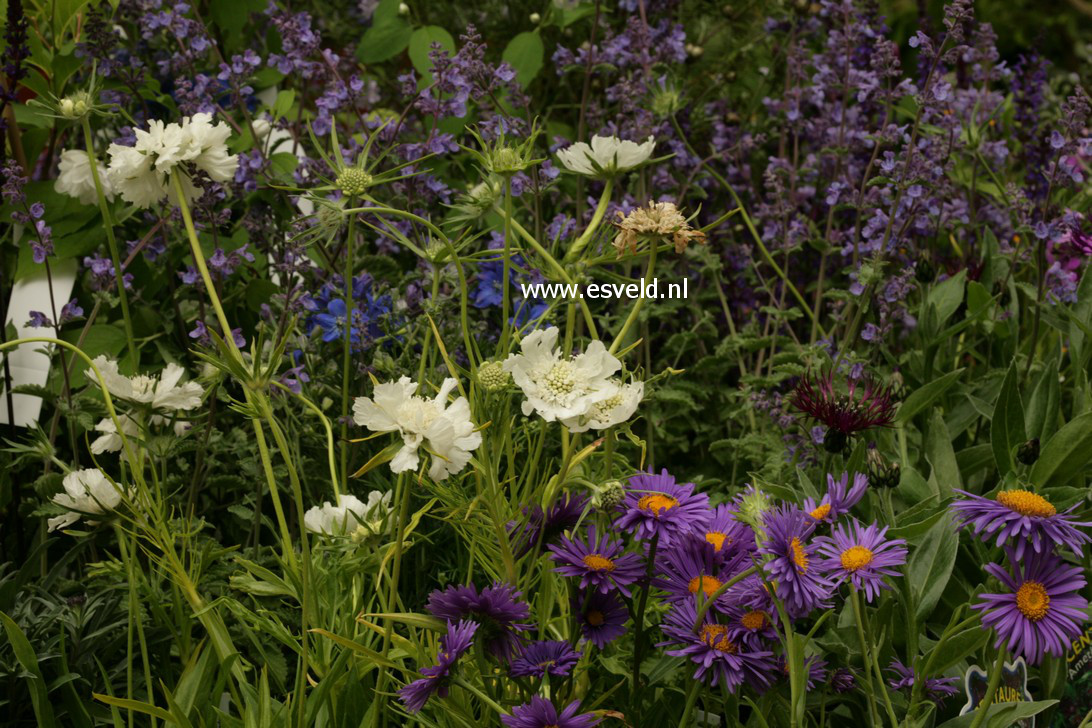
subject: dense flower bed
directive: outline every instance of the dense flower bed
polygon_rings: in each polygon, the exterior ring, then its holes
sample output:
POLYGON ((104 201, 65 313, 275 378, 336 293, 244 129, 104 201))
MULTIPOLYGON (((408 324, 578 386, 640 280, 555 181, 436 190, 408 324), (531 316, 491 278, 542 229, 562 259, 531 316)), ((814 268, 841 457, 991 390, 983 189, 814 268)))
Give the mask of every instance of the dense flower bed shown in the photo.
POLYGON ((893 28, 875 3, 837 0, 760 7, 646 0, 467 7, 448 3, 110 2, 38 4, 7 0, 3 50, 3 340, 0 610, 5 725, 504 726, 515 728, 864 725, 914 728, 1092 724, 1088 693, 1092 431, 1092 225, 1089 214, 1092 104, 1080 81, 1025 44, 1001 54, 989 16, 961 0, 893 28))

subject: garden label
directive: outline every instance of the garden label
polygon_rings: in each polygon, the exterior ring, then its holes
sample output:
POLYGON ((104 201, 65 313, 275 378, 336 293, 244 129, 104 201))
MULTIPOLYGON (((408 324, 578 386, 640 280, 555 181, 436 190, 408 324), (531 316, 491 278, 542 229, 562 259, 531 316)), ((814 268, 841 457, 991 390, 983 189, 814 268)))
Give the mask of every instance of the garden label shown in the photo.
MULTIPOLYGON (((1004 662, 1000 683, 993 697, 993 702, 998 703, 1029 702, 1033 699, 1027 688, 1027 665, 1022 657, 1011 663, 1004 662)), ((967 702, 960 711, 961 715, 971 712, 982 703, 990 681, 989 673, 977 665, 971 665, 965 674, 963 685, 967 702)), ((1036 719, 1032 718, 1022 720, 1015 724, 1025 728, 1034 728, 1036 719)))

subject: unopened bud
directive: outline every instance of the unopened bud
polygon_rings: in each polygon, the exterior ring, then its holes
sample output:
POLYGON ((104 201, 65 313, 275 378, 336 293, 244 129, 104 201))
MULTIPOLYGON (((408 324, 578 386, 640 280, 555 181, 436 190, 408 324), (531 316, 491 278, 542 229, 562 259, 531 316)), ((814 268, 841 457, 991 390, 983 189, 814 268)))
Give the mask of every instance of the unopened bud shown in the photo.
POLYGON ((403 2, 399 4, 398 9, 398 14, 404 16, 409 14, 410 10, 409 5, 403 2))
POLYGON ((869 449, 867 456, 868 470, 867 474, 870 485, 876 488, 892 488, 897 486, 901 478, 901 468, 899 463, 886 461, 877 449, 869 449))
POLYGON ((477 374, 478 382, 483 389, 488 392, 497 392, 506 388, 511 380, 511 375, 503 369, 501 362, 497 361, 486 361, 478 369, 477 374))
POLYGON ((537 25, 541 20, 541 16, 538 12, 530 14, 529 19, 530 22, 537 25))
POLYGON ((625 497, 625 487, 619 480, 612 480, 604 483, 597 489, 594 498, 594 503, 597 509, 602 512, 611 511, 621 504, 625 497))

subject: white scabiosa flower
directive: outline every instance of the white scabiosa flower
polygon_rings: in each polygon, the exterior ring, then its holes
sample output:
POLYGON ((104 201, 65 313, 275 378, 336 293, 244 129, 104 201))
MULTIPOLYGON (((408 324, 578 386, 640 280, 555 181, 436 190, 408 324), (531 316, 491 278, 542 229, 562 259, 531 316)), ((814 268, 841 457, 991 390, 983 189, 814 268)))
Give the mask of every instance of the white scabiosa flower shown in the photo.
POLYGON ((183 119, 182 123, 165 123, 159 120, 151 120, 147 129, 135 129, 136 142, 132 147, 112 143, 107 151, 110 158, 108 172, 112 185, 124 200, 140 207, 148 207, 175 193, 169 175, 179 174, 185 197, 189 202, 200 193, 190 177, 199 170, 216 182, 226 182, 232 178, 238 165, 238 157, 228 153, 226 142, 230 135, 230 127, 222 121, 213 125, 211 114, 201 113, 183 119))
POLYGON ((520 354, 510 354, 502 365, 527 397, 521 407, 526 416, 535 411, 547 421, 564 420, 586 416, 595 405, 614 396, 618 387, 610 378, 621 368, 621 362, 608 352, 601 341, 593 341, 583 353, 571 358, 563 357, 556 347, 559 332, 556 326, 533 332, 522 340, 520 354))
MULTIPOLYGON (((175 363, 168 364, 158 376, 147 375, 125 376, 119 372, 117 362, 100 355, 93 362, 102 374, 107 389, 112 396, 135 403, 149 405, 155 410, 177 411, 190 410, 198 407, 201 403, 203 392, 202 386, 195 382, 179 383, 185 370, 175 363)), ((86 373, 88 380, 94 384, 99 384, 94 371, 89 369, 86 373)))
POLYGON ((579 142, 557 152, 558 159, 569 171, 592 177, 610 177, 644 164, 651 156, 655 147, 654 137, 650 136, 641 144, 611 136, 607 137, 595 135, 590 144, 579 142))
POLYGON ((471 452, 481 444, 481 436, 470 419, 469 403, 463 396, 448 405, 447 399, 456 386, 454 378, 446 378, 435 398, 429 399, 416 395, 418 384, 404 376, 396 381, 376 385, 373 398, 363 397, 356 398, 353 409, 354 421, 374 432, 397 432, 402 436, 403 446, 390 462, 393 472, 398 473, 417 469, 419 462, 418 448, 423 447, 433 456, 428 475, 438 481, 462 470, 469 461, 471 452))
POLYGON ((305 513, 304 519, 305 527, 311 532, 334 536, 349 536, 358 541, 380 533, 385 529, 391 510, 391 492, 370 491, 367 503, 350 494, 339 495, 336 507, 327 501, 321 506, 314 506, 305 513))
MULTIPOLYGON (((93 516, 106 514, 116 509, 122 499, 121 490, 107 479, 99 469, 83 469, 74 471, 66 475, 63 480, 64 492, 54 496, 51 502, 68 510, 66 514, 48 519, 48 530, 53 531, 59 528, 66 528, 79 521, 82 516, 89 515, 93 516)), ((89 520, 88 525, 94 525, 98 522, 89 520)))
POLYGON ((562 420, 563 424, 572 432, 583 432, 590 429, 599 430, 606 429, 626 421, 633 415, 643 397, 644 382, 621 383, 617 380, 612 380, 613 392, 609 397, 593 404, 584 415, 562 420))
MULTIPOLYGON (((123 449, 123 441, 114 422, 111 418, 103 418, 95 427, 95 431, 103 433, 91 443, 90 448, 91 452, 96 455, 108 452, 117 452, 123 449)), ((119 414, 118 419, 121 424, 121 430, 126 438, 136 438, 140 433, 140 427, 137 421, 126 414, 119 414)))
MULTIPOLYGON (((66 150, 61 155, 59 162, 59 174, 54 186, 57 192, 77 199, 84 205, 97 204, 97 194, 92 169, 92 157, 85 150, 66 150)), ((96 160, 94 165, 98 170, 100 182, 105 196, 109 201, 114 199, 114 190, 104 166, 96 160)))

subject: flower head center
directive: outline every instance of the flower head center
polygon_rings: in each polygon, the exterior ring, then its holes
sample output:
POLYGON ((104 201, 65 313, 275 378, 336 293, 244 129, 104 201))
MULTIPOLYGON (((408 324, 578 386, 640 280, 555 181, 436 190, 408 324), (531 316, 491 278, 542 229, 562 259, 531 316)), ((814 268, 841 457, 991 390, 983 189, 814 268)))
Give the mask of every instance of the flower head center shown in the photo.
POLYGON ((677 507, 679 503, 677 499, 662 493, 651 493, 640 498, 638 502, 639 509, 649 512, 656 516, 660 516, 665 512, 677 507))
POLYGON ((714 577, 706 575, 702 575, 692 578, 688 585, 688 589, 691 594, 696 594, 700 589, 708 600, 715 593, 723 583, 714 577))
POLYGON ((609 558, 597 553, 592 553, 583 557, 583 563, 590 569, 601 572, 605 571, 610 572, 616 568, 614 562, 609 558))
POLYGON ((703 626, 701 636, 702 642, 709 647, 726 654, 737 654, 738 648, 728 637, 728 627, 724 625, 714 624, 707 624, 703 626))
POLYGON ((729 539, 725 533, 713 531, 705 533, 705 540, 714 546, 715 550, 719 552, 723 549, 726 542, 731 543, 731 539, 729 539))
POLYGON ((820 505, 810 512, 810 515, 816 520, 822 520, 830 514, 831 510, 831 504, 825 503, 820 505))
POLYGON ((1019 611, 1030 621, 1037 622, 1044 618, 1049 612, 1050 597, 1046 589, 1041 583, 1034 581, 1025 581, 1016 592, 1016 605, 1019 611))
POLYGON ((791 558, 800 573, 806 573, 809 565, 809 558, 799 538, 793 537, 790 543, 791 558))
POLYGON ((1017 489, 999 492, 996 498, 997 502, 1015 512, 1025 516, 1044 518, 1055 516, 1057 512, 1055 507, 1047 500, 1039 495, 1023 489, 1017 489))
POLYGON ((602 626, 605 622, 605 618, 602 612, 598 610, 589 610, 585 617, 586 622, 591 626, 596 627, 602 626))
POLYGON ((859 545, 854 545, 842 552, 841 557, 841 563, 843 568, 850 572, 854 572, 869 565, 873 561, 874 555, 872 551, 866 547, 859 545))
POLYGON ((558 361, 551 368, 544 378, 544 386, 553 397, 560 398, 573 392, 576 386, 576 379, 571 361, 558 361))
POLYGON ((744 628, 752 631, 756 631, 766 626, 766 616, 763 611, 753 610, 746 613, 740 618, 740 622, 744 628))

